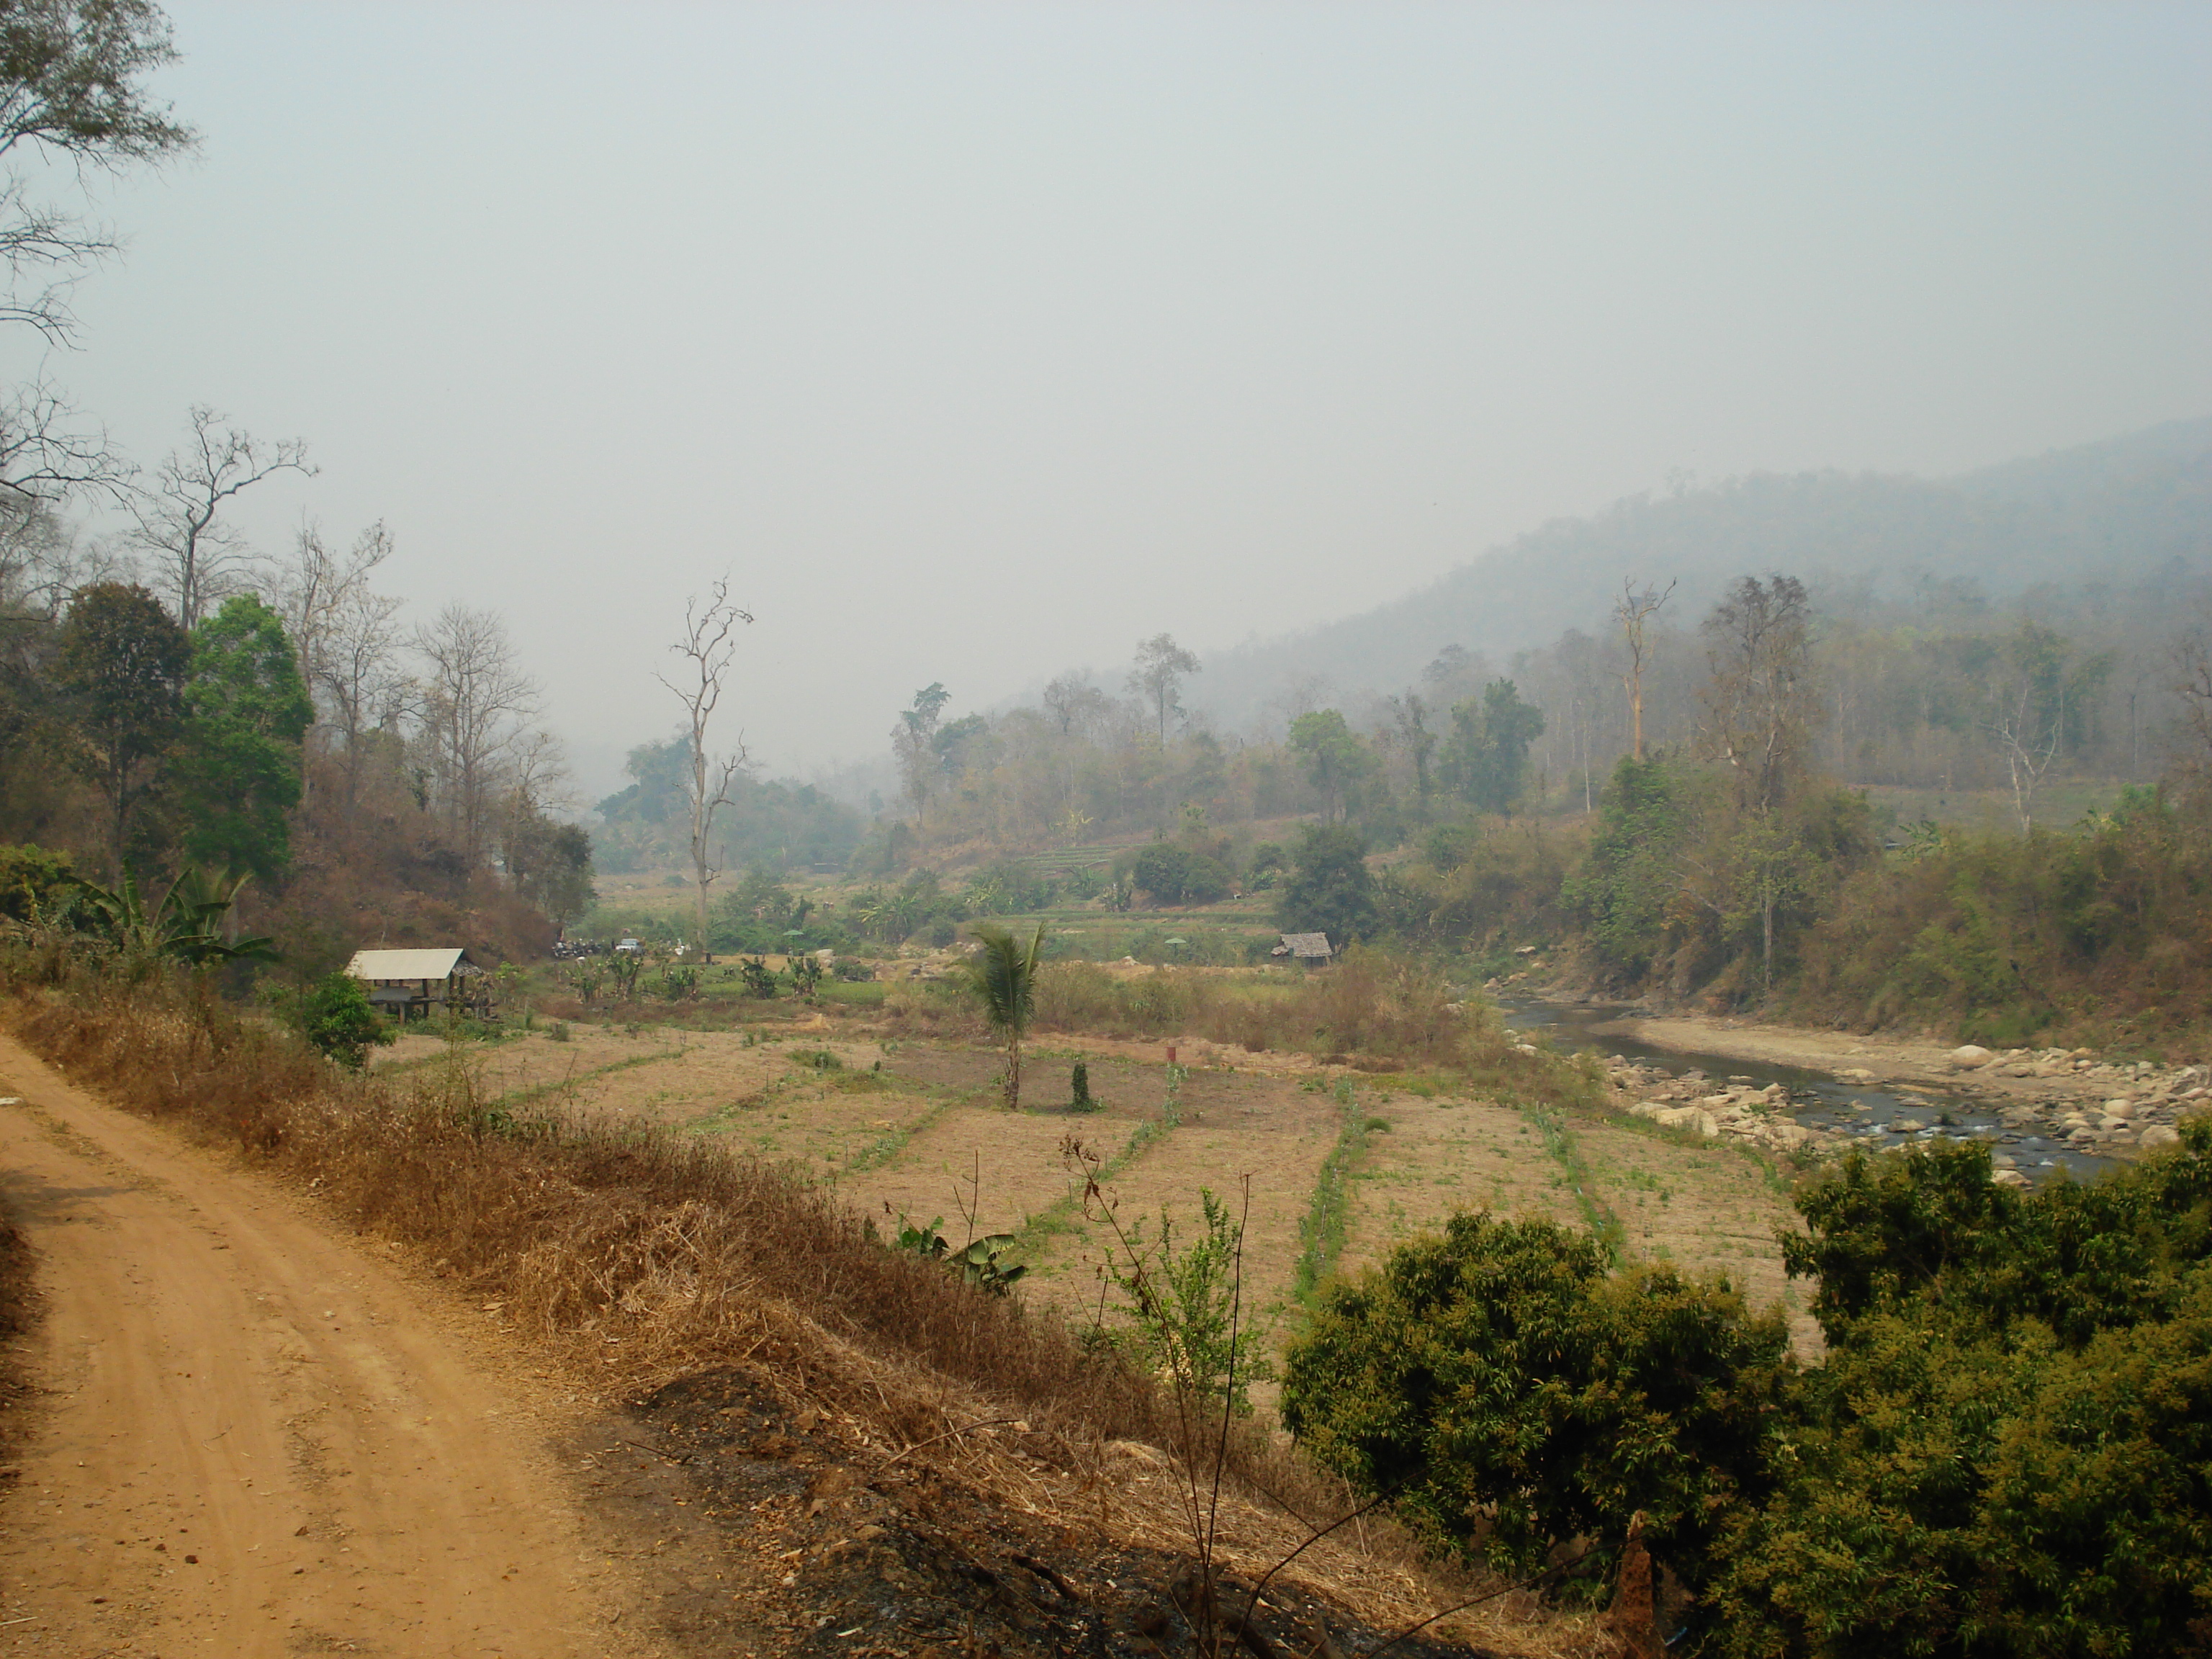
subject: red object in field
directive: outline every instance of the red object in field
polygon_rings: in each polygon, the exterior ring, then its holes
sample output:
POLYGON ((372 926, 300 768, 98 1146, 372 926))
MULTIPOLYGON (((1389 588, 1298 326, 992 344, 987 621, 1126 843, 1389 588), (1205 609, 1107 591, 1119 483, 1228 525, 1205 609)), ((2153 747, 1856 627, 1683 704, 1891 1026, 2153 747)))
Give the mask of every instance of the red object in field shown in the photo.
POLYGON ((1171 1066, 1176 1064, 1176 1047, 1171 1044, 1167 1046, 1166 1051, 1167 1063, 1171 1066))

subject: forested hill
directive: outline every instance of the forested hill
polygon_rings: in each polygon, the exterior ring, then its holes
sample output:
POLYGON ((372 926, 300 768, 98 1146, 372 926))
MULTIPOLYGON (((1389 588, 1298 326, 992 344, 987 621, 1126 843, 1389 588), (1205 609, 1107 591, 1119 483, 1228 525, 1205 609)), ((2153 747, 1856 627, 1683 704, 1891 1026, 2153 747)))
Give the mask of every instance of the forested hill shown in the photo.
POLYGON ((1226 726, 1239 726, 1303 678, 1321 700, 1407 685, 1443 647, 1456 644, 1503 665, 1516 650, 1548 644, 1567 629, 1599 627, 1624 580, 1679 584, 1673 615, 1696 617, 1734 576, 1778 571, 1802 576, 1817 589, 1869 582, 1891 592, 1923 578, 1974 583, 1993 601, 2012 599, 2042 583, 2102 581, 2128 588, 2185 568, 2212 570, 2212 418, 2166 423, 2137 434, 2014 462, 1946 480, 1831 473, 1751 477, 1663 499, 1632 496, 1592 517, 1556 520, 1481 556, 1412 595, 1303 635, 1208 654, 1193 698, 1226 726))

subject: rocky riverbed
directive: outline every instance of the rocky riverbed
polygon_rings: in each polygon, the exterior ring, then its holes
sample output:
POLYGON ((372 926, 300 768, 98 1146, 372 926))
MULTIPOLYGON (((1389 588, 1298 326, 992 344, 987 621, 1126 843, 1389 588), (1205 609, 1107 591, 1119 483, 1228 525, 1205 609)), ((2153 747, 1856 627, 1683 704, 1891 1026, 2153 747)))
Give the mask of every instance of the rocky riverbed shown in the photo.
POLYGON ((1969 1046, 1946 1054, 1939 1082, 1933 1074, 1918 1091, 1869 1067, 1837 1066, 1831 1074, 1839 1085, 1887 1091, 1875 1099, 1851 1100, 1835 1091, 1740 1077, 1715 1079, 1698 1067, 1680 1072, 1616 1054, 1607 1062, 1607 1079, 1617 1105, 1634 1115, 1713 1139, 1730 1139, 1781 1153, 1820 1156, 1854 1145, 1903 1145, 1935 1137, 1990 1140, 2000 1182, 2028 1185, 2028 1170, 2054 1169, 2080 1158, 2122 1158, 2177 1143, 2181 1118, 2212 1109, 2212 1067, 2112 1060, 2087 1050, 1990 1050, 1969 1046))

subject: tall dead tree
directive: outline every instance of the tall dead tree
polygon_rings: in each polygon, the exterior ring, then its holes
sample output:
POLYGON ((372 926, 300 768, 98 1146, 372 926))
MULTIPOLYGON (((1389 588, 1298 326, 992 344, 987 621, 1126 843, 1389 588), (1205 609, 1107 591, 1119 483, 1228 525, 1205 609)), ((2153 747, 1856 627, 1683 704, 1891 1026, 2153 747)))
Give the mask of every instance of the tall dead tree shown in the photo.
POLYGON ((444 809, 459 836, 471 870, 481 861, 505 777, 504 761, 522 733, 522 723, 537 712, 539 686, 522 671, 498 616, 454 604, 446 607, 431 624, 418 630, 414 643, 429 671, 421 689, 421 720, 444 809))
POLYGON ((735 629, 753 621, 752 616, 728 601, 726 577, 715 581, 704 604, 696 596, 687 602, 685 632, 670 648, 685 660, 677 679, 656 676, 685 706, 690 728, 690 771, 684 786, 689 809, 697 945, 706 951, 708 885, 721 872, 710 858, 712 829, 716 811, 730 803, 729 791, 745 769, 749 758, 741 733, 734 750, 715 757, 708 749, 708 732, 736 653, 735 629))
POLYGON ((1621 598, 1615 605, 1613 615, 1621 624, 1629 655, 1629 667, 1622 678, 1631 711, 1632 756, 1639 763, 1644 758, 1644 678, 1650 655, 1646 627, 1669 599, 1677 583, 1670 580, 1664 591, 1648 586, 1639 588, 1632 579, 1625 579, 1621 598))
POLYGON ((312 476, 319 470, 307 461, 304 440, 292 439, 269 443, 224 423, 228 417, 204 405, 190 410, 190 435, 183 447, 169 454, 156 471, 152 487, 140 491, 131 508, 137 523, 136 540, 162 568, 179 623, 190 633, 212 603, 226 596, 247 555, 244 542, 220 520, 225 504, 246 489, 283 470, 312 476))

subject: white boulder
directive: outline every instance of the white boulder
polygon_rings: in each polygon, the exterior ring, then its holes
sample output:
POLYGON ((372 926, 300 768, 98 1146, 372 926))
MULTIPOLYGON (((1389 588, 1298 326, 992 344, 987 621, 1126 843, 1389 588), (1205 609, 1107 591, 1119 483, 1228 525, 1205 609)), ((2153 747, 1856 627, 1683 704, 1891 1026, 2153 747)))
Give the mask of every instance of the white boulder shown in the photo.
POLYGON ((1953 1067, 1959 1070, 1974 1070, 1985 1066, 1997 1057, 1991 1051, 1979 1045, 1966 1044, 1953 1049, 1947 1057, 1953 1067))

